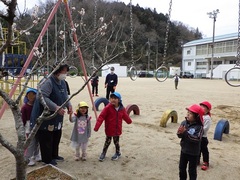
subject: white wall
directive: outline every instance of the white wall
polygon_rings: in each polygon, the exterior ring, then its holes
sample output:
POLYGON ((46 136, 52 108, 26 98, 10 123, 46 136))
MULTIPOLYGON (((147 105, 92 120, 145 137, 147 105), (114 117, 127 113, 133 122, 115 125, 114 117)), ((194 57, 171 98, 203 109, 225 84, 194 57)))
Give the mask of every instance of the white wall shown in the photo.
MULTIPOLYGON (((225 77, 225 75, 227 71, 235 66, 235 64, 220 64, 222 65, 218 65, 214 70, 213 68, 213 78, 217 78, 224 79, 225 77)), ((207 73, 207 77, 211 77, 210 76, 211 71, 208 75, 207 73)))
POLYGON ((127 77, 127 66, 120 66, 120 64, 110 64, 103 66, 102 71, 102 77, 106 77, 109 72, 110 74, 110 68, 113 67, 115 68, 115 74, 117 74, 119 78, 120 77, 127 77))

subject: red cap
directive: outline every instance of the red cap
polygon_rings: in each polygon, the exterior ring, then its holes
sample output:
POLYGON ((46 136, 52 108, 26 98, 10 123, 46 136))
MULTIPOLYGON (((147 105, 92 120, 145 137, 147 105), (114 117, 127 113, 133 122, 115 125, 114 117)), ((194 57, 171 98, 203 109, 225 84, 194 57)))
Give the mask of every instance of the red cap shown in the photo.
POLYGON ((212 107, 212 106, 208 101, 204 101, 199 104, 202 105, 206 106, 210 111, 212 107))
POLYGON ((188 110, 199 115, 200 117, 201 122, 203 125, 203 119, 204 111, 203 110, 199 105, 195 104, 193 105, 189 106, 191 107, 185 108, 188 110))

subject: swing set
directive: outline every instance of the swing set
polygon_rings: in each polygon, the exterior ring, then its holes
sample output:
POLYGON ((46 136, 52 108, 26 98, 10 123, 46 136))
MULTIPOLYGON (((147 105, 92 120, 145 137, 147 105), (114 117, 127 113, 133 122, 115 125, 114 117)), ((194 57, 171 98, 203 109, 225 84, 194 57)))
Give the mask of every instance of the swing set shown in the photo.
MULTIPOLYGON (((33 56, 40 56, 37 58, 41 58, 43 51, 43 49, 41 48, 42 53, 38 51, 39 44, 42 47, 42 39, 45 34, 47 31, 49 26, 55 15, 61 3, 64 3, 65 9, 70 26, 73 43, 74 45, 72 53, 73 55, 73 52, 77 52, 77 53, 84 77, 86 81, 88 80, 87 73, 82 55, 82 53, 80 49, 77 36, 71 14, 70 9, 68 4, 68 0, 58 0, 51 11, 39 35, 24 64, 22 67, 20 72, 18 76, 16 76, 16 82, 15 80, 9 94, 10 99, 14 94, 21 81, 21 79, 24 75, 32 60, 33 56)), ((1 108, 0 113, 0 118, 1 118, 7 106, 8 105, 5 101, 1 108)), ((94 104, 93 99, 91 95, 91 91, 89 83, 88 82, 87 87, 92 104, 94 104)), ((64 57, 59 63, 64 62, 67 58, 68 57, 64 57)), ((97 119, 97 115, 96 110, 94 107, 94 112, 97 119)), ((76 68, 70 66, 70 70, 74 69, 75 72, 76 68)))
MULTIPOLYGON (((157 81, 160 82, 164 82, 168 77, 168 69, 166 65, 166 59, 168 44, 168 40, 170 24, 170 20, 172 8, 172 0, 170 0, 168 14, 167 24, 166 29, 165 40, 163 58, 163 62, 161 66, 157 68, 154 75, 157 81)), ((139 60, 140 58, 138 60, 134 60, 133 54, 134 50, 133 36, 133 18, 132 13, 133 15, 132 8, 132 0, 130 0, 130 31, 131 53, 131 58, 132 64, 130 68, 129 69, 129 73, 130 79, 134 81, 136 80, 138 76, 138 72, 136 66, 135 67, 135 62, 139 60)), ((148 42, 145 44, 149 47, 148 48, 147 54, 149 57, 150 45, 149 39, 148 42)), ((149 64, 147 65, 149 66, 149 64)), ((149 67, 148 68, 149 71, 149 67)))
POLYGON ((229 69, 226 73, 225 76, 225 80, 227 84, 233 87, 240 87, 240 0, 239 2, 239 9, 238 26, 238 39, 237 54, 237 58, 236 63, 234 67, 229 69))
MULTIPOLYGON (((14 94, 21 81, 21 78, 24 77, 31 62, 32 62, 33 56, 36 56, 39 61, 43 55, 47 53, 47 61, 41 64, 40 66, 45 68, 47 65, 47 72, 50 72, 50 68, 53 68, 49 64, 48 53, 48 49, 44 53, 43 44, 43 37, 47 32, 47 40, 48 38, 48 28, 54 17, 55 17, 55 34, 58 34, 57 29, 57 18, 56 14, 59 7, 61 3, 64 3, 66 14, 70 25, 71 31, 70 35, 72 43, 73 49, 71 55, 75 52, 77 53, 82 71, 83 71, 84 78, 86 81, 88 80, 87 73, 81 51, 79 45, 75 25, 73 21, 68 3, 68 0, 58 0, 51 11, 38 37, 22 67, 20 73, 13 77, 16 78, 9 93, 9 95, 11 98, 14 94), (39 52, 38 48, 39 45, 41 47, 39 52)), ((163 64, 155 70, 155 78, 160 82, 164 82, 167 78, 168 73, 168 69, 165 64, 167 51, 170 20, 172 0, 170 0, 168 17, 166 31, 164 50, 163 59, 163 64)), ((133 81, 137 79, 137 70, 134 63, 140 59, 134 60, 133 53, 133 45, 134 47, 133 38, 133 28, 132 5, 132 0, 130 0, 130 21, 131 35, 130 39, 131 45, 131 53, 132 65, 129 70, 130 77, 133 81)), ((94 60, 96 55, 95 48, 95 44, 96 40, 94 37, 92 40, 92 66, 90 67, 94 73, 96 69, 94 60)), ((66 53, 65 38, 64 39, 65 33, 65 22, 64 25, 64 29, 63 33, 59 33, 62 38, 64 42, 64 48, 63 59, 59 62, 56 57, 56 64, 63 62, 67 61, 66 53)), ((67 63, 71 64, 69 73, 71 77, 76 77, 78 73, 78 69, 73 65, 73 62, 67 63)), ((96 27, 97 1, 98 0, 94 0, 94 27, 95 29, 96 27)), ((1 108, 0 113, 0 118, 1 118, 6 108, 7 104, 6 105, 6 101, 1 108)), ((89 84, 87 84, 89 94, 92 104, 94 104, 89 84)), ((57 40, 55 40, 56 49, 55 52, 57 58, 57 40)), ((96 111, 94 108, 95 116, 97 117, 96 111)), ((47 41, 47 49, 48 47, 48 39, 47 41)), ((123 42, 123 49, 125 46, 123 42)), ((149 46, 150 50, 150 44, 146 44, 149 46)))

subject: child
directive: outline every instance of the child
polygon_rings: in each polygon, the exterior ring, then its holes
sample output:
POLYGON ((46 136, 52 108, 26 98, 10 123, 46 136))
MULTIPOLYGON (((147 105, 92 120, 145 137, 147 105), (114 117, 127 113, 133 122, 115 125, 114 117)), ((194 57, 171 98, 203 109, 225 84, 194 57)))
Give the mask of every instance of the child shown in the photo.
POLYGON ((94 98, 94 93, 95 91, 95 95, 98 96, 98 86, 99 78, 96 74, 93 78, 92 76, 91 82, 92 88, 92 95, 94 98))
MULTIPOLYGON (((30 118, 33 106, 36 96, 37 90, 32 88, 28 88, 26 92, 26 94, 24 98, 24 104, 21 109, 22 116, 22 120, 25 128, 26 137, 28 137, 31 131, 30 128, 30 118)), ((25 158, 29 160, 28 166, 33 166, 35 165, 35 161, 41 161, 41 158, 39 150, 39 146, 37 141, 35 137, 34 137, 27 149, 25 153, 25 158)))
POLYGON ((186 108, 187 112, 187 116, 185 121, 183 121, 178 129, 177 134, 180 139, 181 137, 181 143, 180 141, 181 149, 180 159, 179 166, 179 174, 180 180, 186 180, 187 178, 187 174, 186 169, 188 163, 188 169, 189 175, 191 180, 196 180, 197 178, 197 161, 199 156, 200 150, 200 145, 203 132, 203 117, 202 117, 204 113, 202 109, 199 105, 194 104, 188 108, 186 108))
POLYGON ((75 149, 75 160, 78 161, 80 160, 80 146, 82 151, 82 155, 81 159, 84 161, 86 161, 87 153, 86 153, 88 141, 91 135, 91 120, 90 122, 91 117, 89 116, 88 115, 88 106, 86 102, 83 101, 78 104, 78 107, 75 114, 74 112, 73 116, 71 113, 69 117, 70 122, 74 122, 74 127, 72 133, 71 139, 72 143, 71 142, 72 145, 75 149))
POLYGON ((174 77, 175 89, 177 89, 179 80, 181 79, 179 77, 176 73, 174 77))
POLYGON ((209 166, 209 156, 208 145, 208 141, 207 134, 212 122, 211 117, 210 111, 211 109, 211 105, 208 101, 204 101, 200 103, 200 105, 203 109, 204 112, 203 119, 204 124, 203 129, 203 137, 202 137, 200 153, 198 164, 200 164, 201 154, 203 155, 203 165, 201 167, 202 170, 207 170, 209 166))
POLYGON ((95 125, 94 130, 95 131, 97 132, 104 120, 105 122, 105 130, 106 138, 102 153, 101 154, 98 160, 102 162, 105 158, 108 148, 111 142, 112 138, 115 145, 116 151, 116 153, 112 156, 111 160, 117 160, 121 155, 120 151, 119 138, 122 133, 122 121, 123 119, 126 123, 131 124, 132 122, 125 109, 122 104, 121 96, 118 92, 113 92, 110 96, 110 103, 103 109, 98 118, 95 125))

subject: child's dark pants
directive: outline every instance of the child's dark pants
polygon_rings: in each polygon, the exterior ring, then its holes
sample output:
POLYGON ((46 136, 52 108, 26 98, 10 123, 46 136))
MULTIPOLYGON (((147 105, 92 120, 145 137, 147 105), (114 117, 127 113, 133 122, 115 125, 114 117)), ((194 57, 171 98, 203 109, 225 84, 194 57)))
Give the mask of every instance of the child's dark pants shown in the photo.
POLYGON ((197 178, 197 164, 198 156, 195 156, 183 153, 182 151, 180 155, 179 170, 179 176, 180 180, 186 180, 187 178, 187 173, 186 168, 187 170, 187 164, 189 163, 188 173, 189 173, 190 180, 196 180, 197 178))
POLYGON ((199 162, 200 164, 201 153, 203 157, 203 162, 205 162, 209 163, 209 156, 208 145, 208 141, 207 137, 202 137, 201 145, 201 149, 199 158, 199 162))
POLYGON ((116 148, 116 153, 120 153, 119 137, 120 136, 112 136, 114 137, 110 136, 106 136, 106 138, 103 149, 103 153, 106 154, 108 148, 111 143, 111 142, 112 137, 116 148))

